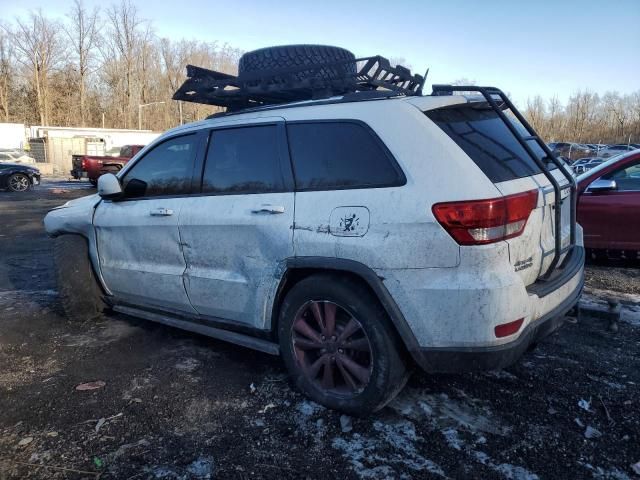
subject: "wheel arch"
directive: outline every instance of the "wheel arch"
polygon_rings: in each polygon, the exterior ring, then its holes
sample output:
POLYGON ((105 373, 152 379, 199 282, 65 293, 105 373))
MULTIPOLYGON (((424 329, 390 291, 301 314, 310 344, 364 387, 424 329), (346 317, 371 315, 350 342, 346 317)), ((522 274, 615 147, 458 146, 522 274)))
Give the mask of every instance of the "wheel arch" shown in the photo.
POLYGON ((399 308, 383 283, 383 279, 367 266, 359 262, 352 260, 327 257, 295 257, 286 260, 286 270, 281 278, 273 304, 271 315, 271 330, 272 338, 276 339, 281 305, 286 295, 293 286, 301 280, 313 274, 328 273, 347 275, 366 286, 384 309, 407 352, 416 360, 415 352, 420 348, 416 338, 399 308))

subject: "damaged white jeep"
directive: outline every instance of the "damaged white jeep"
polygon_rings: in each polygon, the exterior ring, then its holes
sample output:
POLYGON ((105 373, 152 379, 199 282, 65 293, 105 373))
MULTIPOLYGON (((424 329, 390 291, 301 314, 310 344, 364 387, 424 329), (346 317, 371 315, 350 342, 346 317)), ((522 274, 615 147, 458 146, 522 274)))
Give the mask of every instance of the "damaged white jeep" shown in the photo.
POLYGON ((117 176, 108 173, 98 180, 98 194, 72 201, 50 212, 45 219, 46 230, 54 237, 60 296, 68 317, 86 319, 114 310, 282 356, 295 384, 315 402, 359 416, 380 409, 400 391, 414 365, 432 373, 502 368, 516 361, 525 350, 561 326, 563 315, 575 305, 582 289, 584 253, 581 230, 575 220, 575 182, 501 91, 488 87, 434 86, 431 95, 421 94, 424 78, 379 57, 357 59, 341 48, 308 45, 270 48, 247 53, 241 60, 239 77, 188 66, 189 78, 173 98, 227 107, 228 112, 170 130, 135 156, 117 176))

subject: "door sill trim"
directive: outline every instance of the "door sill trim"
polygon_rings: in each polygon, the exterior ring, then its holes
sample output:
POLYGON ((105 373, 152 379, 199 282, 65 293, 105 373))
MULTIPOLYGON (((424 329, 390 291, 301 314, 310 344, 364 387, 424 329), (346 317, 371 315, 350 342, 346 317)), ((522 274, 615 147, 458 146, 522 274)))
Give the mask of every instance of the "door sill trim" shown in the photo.
POLYGON ((279 344, 244 334, 205 325, 182 319, 177 318, 164 313, 160 314, 137 308, 121 305, 114 305, 113 310, 117 312, 152 321, 173 327, 189 331, 232 343, 273 355, 280 355, 279 344))

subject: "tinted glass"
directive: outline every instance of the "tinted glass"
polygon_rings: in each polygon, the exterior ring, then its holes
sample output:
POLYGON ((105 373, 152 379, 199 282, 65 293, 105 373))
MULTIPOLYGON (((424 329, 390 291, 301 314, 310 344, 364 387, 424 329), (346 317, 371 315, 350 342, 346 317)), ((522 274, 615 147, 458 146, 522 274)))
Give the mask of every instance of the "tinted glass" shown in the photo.
MULTIPOLYGON (((496 112, 490 109, 481 109, 464 106, 465 107, 446 108, 428 111, 424 113, 439 126, 476 164, 493 182, 501 182, 542 173, 540 169, 535 162, 527 153, 496 112)), ((541 147, 533 141, 527 142, 539 158, 544 158, 544 153, 541 147)), ((521 124, 513 117, 512 122, 524 137, 528 135, 521 124)), ((564 144, 558 143, 556 149, 564 144)))
POLYGON ((345 122, 319 122, 311 123, 287 124, 290 150, 298 189, 322 189, 396 186, 404 184, 404 179, 380 141, 376 138, 372 132, 360 124, 345 122))
POLYGON ((211 132, 203 180, 203 192, 228 194, 280 192, 285 190, 284 179, 280 168, 277 127, 274 125, 215 130, 211 132))
POLYGON ((194 134, 175 138, 162 143, 151 150, 127 172, 122 181, 125 196, 130 197, 169 195, 178 195, 190 193, 191 180, 197 144, 197 135, 194 134))
POLYGON ((604 179, 616 181, 617 191, 640 191, 640 162, 635 164, 613 172, 603 177, 604 179))

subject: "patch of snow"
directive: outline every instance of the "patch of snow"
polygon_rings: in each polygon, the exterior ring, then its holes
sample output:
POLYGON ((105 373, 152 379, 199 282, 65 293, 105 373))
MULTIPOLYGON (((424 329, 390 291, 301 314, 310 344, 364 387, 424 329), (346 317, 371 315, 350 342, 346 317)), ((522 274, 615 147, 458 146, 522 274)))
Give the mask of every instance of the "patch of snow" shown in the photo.
POLYGON ((587 463, 578 462, 578 464, 582 466, 591 471, 593 478, 600 480, 631 480, 631 477, 624 472, 615 467, 608 470, 606 470, 601 467, 597 467, 587 463))
POLYGON ((502 426, 500 421, 495 416, 486 403, 465 396, 460 399, 454 399, 443 393, 433 394, 417 390, 405 389, 389 406, 401 415, 416 420, 427 419, 435 428, 444 429, 451 427, 459 428, 461 427, 474 433, 481 432, 502 435, 508 433, 508 429, 502 426))
POLYGON ((484 373, 483 376, 487 377, 504 380, 518 380, 518 377, 510 373, 505 370, 492 370, 484 373))
POLYGON ((582 409, 588 412, 591 412, 590 406, 591 408, 591 402, 590 400, 588 401, 584 399, 580 399, 578 402, 578 406, 582 409))
POLYGON ((197 459, 187 466, 186 470, 193 478, 202 479, 209 479, 213 476, 215 469, 214 458, 207 456, 202 456, 197 459))
POLYGON ((473 453, 476 460, 480 463, 490 468, 499 473, 506 478, 510 480, 539 480, 538 476, 522 467, 504 463, 494 463, 487 454, 481 451, 475 451, 473 453))
POLYGON ((340 422, 341 430, 344 434, 349 432, 353 429, 351 416, 350 417, 346 415, 341 415, 340 418, 340 422))
POLYGON ((410 469, 418 472, 427 471, 438 476, 447 477, 439 465, 421 455, 417 449, 417 443, 424 441, 416 433, 414 424, 406 419, 394 422, 375 421, 373 427, 380 435, 376 437, 368 437, 356 433, 348 439, 341 437, 334 438, 332 445, 336 449, 342 451, 343 456, 348 459, 356 474, 363 479, 376 478, 400 478, 393 466, 397 467, 401 470, 410 469))
MULTIPOLYGON (((453 428, 448 428, 441 431, 448 445, 453 448, 460 451, 464 445, 464 442, 459 438, 458 431, 453 428)), ((485 437, 480 437, 483 438, 485 437)), ((485 441, 486 443, 486 438, 485 441)))
POLYGON ((311 401, 306 400, 299 403, 297 407, 298 412, 306 416, 311 416, 325 408, 320 405, 311 401))
POLYGON ((597 429, 589 425, 589 426, 586 427, 584 434, 585 438, 589 439, 593 439, 598 438, 602 436, 602 433, 597 429))

